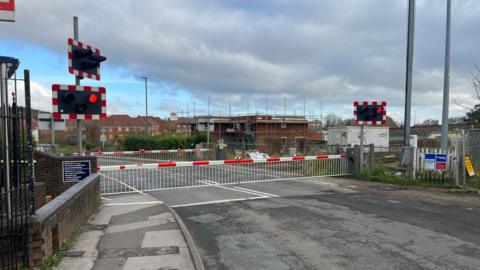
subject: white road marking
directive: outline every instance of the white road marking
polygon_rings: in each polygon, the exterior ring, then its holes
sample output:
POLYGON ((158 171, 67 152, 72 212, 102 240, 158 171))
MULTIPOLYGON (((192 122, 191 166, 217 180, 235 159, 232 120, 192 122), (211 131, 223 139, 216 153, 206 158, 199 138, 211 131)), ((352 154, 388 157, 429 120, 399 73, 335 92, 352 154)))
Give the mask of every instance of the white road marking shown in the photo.
POLYGON ((248 198, 244 198, 230 199, 222 200, 210 201, 195 203, 185 204, 177 205, 173 205, 170 207, 175 208, 183 207, 194 206, 203 205, 216 204, 232 202, 243 201, 253 200, 264 199, 268 197, 250 197, 248 198))
POLYGON ((97 173, 107 179, 115 181, 122 185, 126 186, 127 188, 131 188, 130 189, 143 195, 147 195, 147 194, 133 187, 126 184, 119 180, 112 177, 109 177, 101 173, 97 173))
POLYGON ((131 205, 138 205, 155 204, 163 204, 163 202, 161 201, 151 201, 149 202, 137 202, 121 203, 114 203, 104 204, 104 206, 114 206, 131 205))
POLYGON ((232 191, 247 193, 248 194, 258 196, 264 198, 269 198, 270 196, 261 195, 257 193, 247 191, 239 190, 238 190, 234 188, 230 188, 219 185, 219 183, 212 181, 207 180, 205 181, 199 181, 199 182, 207 184, 209 186, 217 187, 220 188, 232 191), (216 184, 213 184, 214 183, 216 184))
POLYGON ((108 200, 106 201, 111 200, 113 200, 102 196, 101 197, 102 200, 108 200))
POLYGON ((275 197, 280 197, 277 195, 273 194, 259 191, 245 188, 241 187, 234 187, 234 189, 243 190, 248 192, 257 193, 264 196, 275 197))

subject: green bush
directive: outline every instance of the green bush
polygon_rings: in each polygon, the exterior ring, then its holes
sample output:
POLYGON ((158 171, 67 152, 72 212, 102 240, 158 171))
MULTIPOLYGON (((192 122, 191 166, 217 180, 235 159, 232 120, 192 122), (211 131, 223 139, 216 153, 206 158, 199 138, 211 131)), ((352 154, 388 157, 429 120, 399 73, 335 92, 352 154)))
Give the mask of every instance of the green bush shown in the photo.
POLYGON ((156 136, 134 135, 126 138, 124 144, 124 150, 129 151, 133 151, 141 149, 149 150, 166 149, 184 149, 189 148, 187 137, 183 135, 172 135, 156 136))
POLYGON ((203 142, 207 142, 207 134, 205 133, 197 133, 199 134, 195 134, 187 138, 188 142, 188 143, 191 148, 195 147, 195 145, 203 142))

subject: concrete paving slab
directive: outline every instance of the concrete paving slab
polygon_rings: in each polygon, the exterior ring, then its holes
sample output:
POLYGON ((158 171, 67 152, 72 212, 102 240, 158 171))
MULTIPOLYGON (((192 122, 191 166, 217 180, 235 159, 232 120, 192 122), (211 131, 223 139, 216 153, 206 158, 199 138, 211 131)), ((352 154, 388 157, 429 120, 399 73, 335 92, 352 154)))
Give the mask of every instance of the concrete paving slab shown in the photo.
POLYGON ((145 236, 142 242, 141 247, 152 247, 171 246, 186 247, 186 243, 180 230, 164 230, 162 231, 150 231, 145 233, 145 236))
POLYGON ((100 259, 109 258, 122 258, 135 257, 152 256, 172 254, 179 254, 179 248, 175 246, 166 246, 164 247, 140 248, 133 248, 121 249, 123 248, 107 249, 101 250, 99 257, 100 259))
POLYGON ((72 246, 68 251, 84 251, 82 257, 65 257, 55 269, 60 270, 83 270, 92 269, 93 266, 98 255, 98 251, 96 247, 100 239, 104 234, 102 231, 88 231, 80 234, 75 240, 72 244, 72 246))
MULTIPOLYGON (((148 221, 151 216, 155 216, 163 213, 168 212, 168 208, 164 205, 149 205, 149 206, 138 210, 132 211, 126 213, 118 214, 112 217, 110 221, 110 225, 118 225, 131 223, 143 221, 148 221)), ((131 207, 129 206, 118 206, 121 207, 131 207)))
POLYGON ((97 259, 93 268, 93 270, 115 270, 122 269, 123 266, 126 261, 126 258, 105 258, 103 259, 97 259))
POLYGON ((157 220, 163 224, 172 223, 170 222, 175 222, 175 220, 173 216, 170 212, 166 212, 158 215, 150 216, 149 219, 150 221, 157 220))
POLYGON ((107 234, 123 232, 152 227, 159 225, 165 224, 167 223, 164 223, 159 220, 150 220, 148 221, 143 221, 118 225, 109 226, 105 231, 107 234))
POLYGON ((180 255, 163 255, 159 256, 137 257, 132 257, 128 258, 122 269, 125 270, 149 270, 170 269, 193 270, 195 269, 191 260, 189 252, 187 248, 180 248, 180 255))
POLYGON ((57 270, 89 270, 93 268, 95 263, 95 260, 91 260, 90 258, 78 258, 64 257, 61 261, 59 265, 56 267, 52 269, 57 270))

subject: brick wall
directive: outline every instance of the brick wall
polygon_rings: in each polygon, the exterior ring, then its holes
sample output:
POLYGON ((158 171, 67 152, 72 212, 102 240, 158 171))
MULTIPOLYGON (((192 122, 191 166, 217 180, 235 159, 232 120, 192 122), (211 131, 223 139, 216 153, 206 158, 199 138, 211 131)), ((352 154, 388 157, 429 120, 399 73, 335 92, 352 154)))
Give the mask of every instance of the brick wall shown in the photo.
POLYGON ((30 217, 29 224, 29 239, 30 267, 36 267, 41 266, 43 262, 47 257, 51 256, 56 249, 58 249, 62 242, 66 240, 71 241, 75 235, 86 222, 89 217, 94 214, 100 204, 100 178, 96 173, 76 184, 48 203, 36 211, 35 215, 30 217))
POLYGON ((35 182, 44 182, 47 195, 52 195, 50 196, 56 197, 75 184, 71 182, 63 182, 62 163, 64 161, 89 160, 91 164, 91 174, 96 173, 96 165, 97 167, 96 157, 92 156, 58 156, 48 153, 38 151, 34 151, 34 158, 36 162, 34 168, 35 182))

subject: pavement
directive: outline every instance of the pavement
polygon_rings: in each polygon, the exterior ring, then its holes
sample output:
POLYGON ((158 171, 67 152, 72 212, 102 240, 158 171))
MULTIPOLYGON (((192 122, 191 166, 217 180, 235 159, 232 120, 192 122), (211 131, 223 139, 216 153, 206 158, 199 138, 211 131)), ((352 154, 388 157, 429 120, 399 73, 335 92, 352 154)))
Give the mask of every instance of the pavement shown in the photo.
POLYGON ((127 270, 190 269, 195 269, 188 245, 180 227, 169 208, 157 199, 147 194, 132 193, 127 194, 103 197, 101 208, 94 218, 90 220, 85 228, 72 244, 66 255, 55 269, 62 270, 116 270, 120 269, 127 270))
POLYGON ((157 191, 150 194, 172 205, 185 223, 194 239, 206 269, 269 269, 273 270, 296 269, 480 269, 480 196, 448 194, 443 190, 430 190, 356 181, 347 179, 323 177, 312 178, 308 181, 277 181, 191 188, 157 191))

